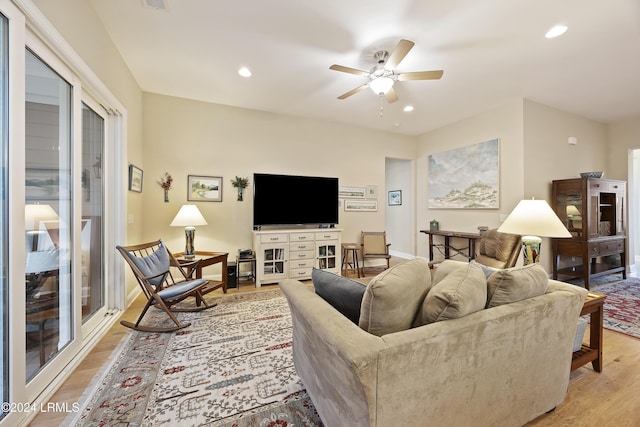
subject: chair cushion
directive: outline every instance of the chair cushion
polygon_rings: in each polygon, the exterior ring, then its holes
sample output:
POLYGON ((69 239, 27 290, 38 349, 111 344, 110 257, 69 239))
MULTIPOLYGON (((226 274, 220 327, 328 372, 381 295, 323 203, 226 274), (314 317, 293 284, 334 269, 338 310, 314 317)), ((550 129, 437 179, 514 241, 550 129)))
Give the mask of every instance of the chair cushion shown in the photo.
POLYGON ((477 263, 470 263, 458 267, 439 282, 430 290, 419 310, 413 326, 420 326, 444 320, 459 318, 484 309, 486 301, 487 290, 486 279, 482 269, 477 263))
POLYGON ((537 263, 524 266, 508 268, 509 269, 499 270, 490 275, 487 281, 487 300, 486 307, 488 308, 519 301, 541 295, 546 292, 548 284, 548 277, 546 271, 537 263))
POLYGON ((363 296, 367 286, 358 282, 332 273, 327 271, 313 268, 312 273, 312 280, 316 293, 342 314, 356 324, 358 324, 363 296))
MULTIPOLYGON (((170 262, 168 252, 162 241, 156 250, 148 256, 140 257, 137 256, 131 252, 123 248, 124 253, 128 256, 140 271, 144 277, 153 277, 168 271, 170 267, 170 262)), ((164 278, 161 276, 148 281, 155 286, 164 278)))
POLYGON ((188 281, 179 283, 175 285, 169 286, 163 289, 157 293, 163 300, 170 299, 184 294, 190 292, 206 283, 208 281, 205 279, 195 279, 188 281))
POLYGON ((520 236, 515 234, 501 233, 494 229, 485 232, 480 240, 479 247, 479 254, 484 255, 489 258, 493 258, 505 262, 509 259, 514 249, 520 243, 520 236))
POLYGON ((409 329, 412 324, 418 309, 424 298, 431 287, 431 275, 427 263, 421 259, 415 259, 394 266, 379 274, 370 281, 366 288, 362 302, 359 325, 362 329, 376 336, 381 336, 391 333, 409 329))

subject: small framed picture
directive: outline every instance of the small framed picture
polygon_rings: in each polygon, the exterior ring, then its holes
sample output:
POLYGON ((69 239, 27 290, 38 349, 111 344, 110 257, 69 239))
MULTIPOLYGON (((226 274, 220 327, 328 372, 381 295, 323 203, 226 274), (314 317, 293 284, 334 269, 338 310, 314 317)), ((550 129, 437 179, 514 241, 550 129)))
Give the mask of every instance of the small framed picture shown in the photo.
POLYGON ((222 177, 206 176, 188 175, 188 186, 187 197, 188 201, 197 201, 220 202, 222 201, 222 177))
POLYGON ((366 198, 369 199, 377 199, 377 186, 375 185, 367 185, 366 188, 366 198))
POLYGON ((395 190, 393 191, 389 191, 388 194, 388 205, 391 206, 398 206, 402 204, 402 191, 400 190, 395 190))
POLYGON ((139 168, 132 164, 129 164, 129 183, 128 190, 141 193, 142 192, 143 178, 143 170, 139 168))
POLYGON ((352 187, 341 186, 339 189, 339 198, 365 198, 366 192, 366 187, 352 187))
POLYGON ((377 211, 378 206, 377 204, 377 200, 344 200, 344 211, 365 212, 373 212, 377 211))

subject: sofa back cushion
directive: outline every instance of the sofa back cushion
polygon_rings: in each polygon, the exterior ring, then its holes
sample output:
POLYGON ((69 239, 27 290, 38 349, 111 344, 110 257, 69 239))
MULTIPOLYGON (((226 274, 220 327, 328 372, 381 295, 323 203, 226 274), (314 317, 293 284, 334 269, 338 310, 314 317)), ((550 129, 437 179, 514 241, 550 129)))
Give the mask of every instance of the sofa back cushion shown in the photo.
POLYGON ((327 271, 313 268, 312 273, 312 280, 316 293, 320 296, 337 310, 357 325, 359 321, 361 305, 366 285, 350 279, 335 274, 327 271))
POLYGON ((359 321, 359 326, 364 330, 374 335, 379 336, 408 329, 411 327, 419 307, 431 286, 431 274, 427 263, 421 259, 415 259, 397 265, 381 273, 372 279, 367 286, 363 297, 359 321))
POLYGON ((486 307, 488 308, 519 301, 541 295, 546 292, 548 284, 548 277, 546 271, 537 263, 524 266, 499 270, 490 275, 487 281, 487 296, 486 307))
POLYGON ((420 326, 444 320, 459 318, 484 309, 487 297, 487 283, 485 275, 481 267, 476 263, 468 263, 458 267, 443 278, 430 290, 419 310, 413 326, 420 326))

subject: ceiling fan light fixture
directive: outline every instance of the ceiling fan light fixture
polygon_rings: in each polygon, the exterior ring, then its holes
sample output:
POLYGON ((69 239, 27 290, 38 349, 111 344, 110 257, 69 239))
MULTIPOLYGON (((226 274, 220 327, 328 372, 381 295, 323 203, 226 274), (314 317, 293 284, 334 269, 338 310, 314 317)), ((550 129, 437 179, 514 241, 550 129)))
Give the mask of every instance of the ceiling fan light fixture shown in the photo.
POLYGON ((393 79, 389 77, 379 77, 372 80, 369 84, 369 86, 376 95, 383 95, 387 93, 392 87, 394 83, 393 79))

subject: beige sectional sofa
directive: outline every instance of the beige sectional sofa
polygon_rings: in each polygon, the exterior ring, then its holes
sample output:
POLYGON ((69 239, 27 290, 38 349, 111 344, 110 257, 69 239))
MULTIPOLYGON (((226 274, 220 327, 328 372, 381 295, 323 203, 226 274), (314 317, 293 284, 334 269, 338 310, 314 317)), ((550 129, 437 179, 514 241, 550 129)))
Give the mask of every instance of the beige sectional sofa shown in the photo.
MULTIPOLYGON (((550 279, 538 296, 475 311, 461 316, 387 333, 383 327, 381 336, 368 332, 345 316, 314 291, 314 286, 287 279, 279 284, 290 305, 293 324, 293 350, 295 367, 316 407, 325 426, 520 426, 563 403, 568 385, 573 344, 579 313, 586 295, 585 289, 550 279)), ((406 322, 409 317, 414 325, 426 306, 426 296, 437 291, 425 262, 414 260, 393 268, 370 282, 364 293, 360 323, 368 316, 365 329, 371 327, 374 316, 406 322), (390 298, 395 305, 403 299, 422 299, 418 302, 406 301, 407 313, 379 305, 373 308, 377 298, 390 298), (417 292, 408 282, 421 282, 417 292)), ((445 278, 462 264, 451 261, 438 269, 445 278)), ((459 303, 457 294, 447 304, 447 311, 459 303)), ((488 292, 498 293, 496 287, 488 292)))

